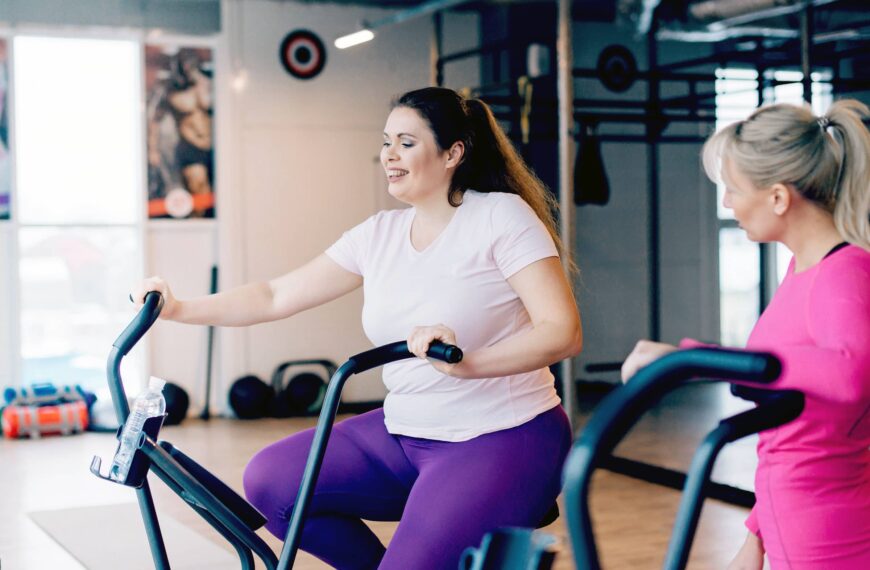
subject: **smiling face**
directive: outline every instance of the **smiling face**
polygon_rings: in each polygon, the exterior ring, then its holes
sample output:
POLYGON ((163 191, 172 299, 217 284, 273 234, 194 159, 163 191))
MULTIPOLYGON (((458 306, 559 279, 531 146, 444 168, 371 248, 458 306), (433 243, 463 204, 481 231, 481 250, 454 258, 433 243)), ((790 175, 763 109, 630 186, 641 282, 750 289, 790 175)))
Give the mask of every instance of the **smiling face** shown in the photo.
POLYGON ((389 116, 384 129, 384 141, 380 157, 389 182, 388 191, 393 197, 412 205, 418 204, 440 195, 446 197, 455 166, 450 151, 440 149, 437 144, 433 132, 418 112, 406 107, 395 107, 389 116))

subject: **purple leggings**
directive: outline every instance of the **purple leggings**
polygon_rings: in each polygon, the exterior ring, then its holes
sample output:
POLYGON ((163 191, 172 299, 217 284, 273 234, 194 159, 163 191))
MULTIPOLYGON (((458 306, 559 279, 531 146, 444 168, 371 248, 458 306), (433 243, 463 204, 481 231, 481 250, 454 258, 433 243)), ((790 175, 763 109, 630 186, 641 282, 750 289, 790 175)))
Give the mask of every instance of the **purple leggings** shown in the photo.
MULTIPOLYGON (((338 423, 334 427, 301 538, 301 548, 340 570, 381 568, 395 570, 457 569, 462 551, 469 546, 478 546, 484 534, 504 526, 534 527, 552 505, 560 491, 561 469, 570 446, 571 434, 568 420, 560 405, 517 427, 483 435, 467 441, 451 443, 389 434, 385 428, 382 408, 338 423), (401 521, 387 550, 361 519, 376 521, 401 521)), ((267 529, 282 540, 285 536, 313 436, 313 428, 274 443, 260 451, 249 463, 244 474, 244 490, 249 500, 268 518, 267 529)))

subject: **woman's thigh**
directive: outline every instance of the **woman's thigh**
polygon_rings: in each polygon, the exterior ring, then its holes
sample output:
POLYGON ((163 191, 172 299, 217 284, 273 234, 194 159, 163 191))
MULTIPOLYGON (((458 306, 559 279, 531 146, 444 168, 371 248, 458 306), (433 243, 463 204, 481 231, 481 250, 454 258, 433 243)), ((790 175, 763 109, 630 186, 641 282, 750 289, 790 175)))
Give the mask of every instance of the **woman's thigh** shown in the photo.
MULTIPOLYGON (((407 460, 396 438, 387 433, 383 420, 383 410, 377 410, 336 423, 332 430, 308 514, 336 513, 374 520, 398 520, 416 473, 407 460)), ((270 521, 287 520, 292 512, 315 430, 309 429, 269 445, 254 456, 245 469, 244 488, 249 500, 262 511, 270 521)))
POLYGON ((534 527, 552 505, 560 491, 561 469, 570 446, 570 427, 561 407, 557 407, 518 427, 477 437, 467 442, 449 443, 402 438, 409 459, 418 467, 420 474, 408 499, 403 517, 382 564, 381 568, 456 569, 462 551, 469 546, 478 545, 484 534, 505 526, 534 527))

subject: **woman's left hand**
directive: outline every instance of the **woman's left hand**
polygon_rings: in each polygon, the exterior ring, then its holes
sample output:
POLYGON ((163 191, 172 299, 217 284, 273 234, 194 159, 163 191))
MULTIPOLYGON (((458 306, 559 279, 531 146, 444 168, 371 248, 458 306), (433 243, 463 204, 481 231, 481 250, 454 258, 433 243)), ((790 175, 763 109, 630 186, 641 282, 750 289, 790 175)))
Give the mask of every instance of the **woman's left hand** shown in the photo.
POLYGON ((439 371, 447 375, 456 376, 456 368, 459 363, 451 364, 440 360, 427 358, 426 353, 431 343, 436 340, 446 344, 457 345, 454 331, 442 324, 436 325, 415 327, 408 336, 407 341, 409 351, 421 358, 426 359, 439 371))

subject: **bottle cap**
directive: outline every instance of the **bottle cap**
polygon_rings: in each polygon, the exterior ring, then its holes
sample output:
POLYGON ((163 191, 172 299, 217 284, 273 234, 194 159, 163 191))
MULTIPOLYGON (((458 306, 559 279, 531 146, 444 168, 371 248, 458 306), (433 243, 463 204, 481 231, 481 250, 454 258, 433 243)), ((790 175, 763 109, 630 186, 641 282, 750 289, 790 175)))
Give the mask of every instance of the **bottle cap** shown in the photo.
POLYGON ((166 380, 157 377, 151 376, 149 382, 149 390, 157 392, 161 392, 164 387, 166 383, 166 380))

